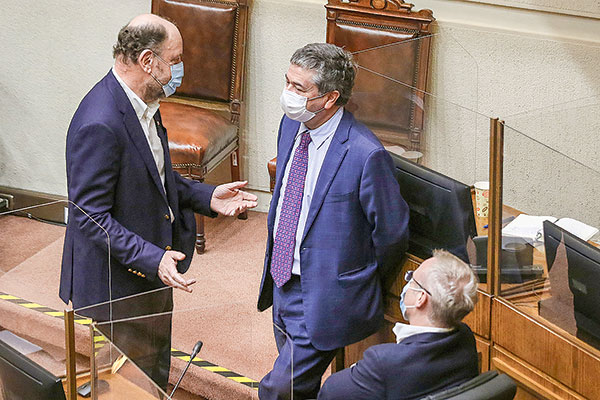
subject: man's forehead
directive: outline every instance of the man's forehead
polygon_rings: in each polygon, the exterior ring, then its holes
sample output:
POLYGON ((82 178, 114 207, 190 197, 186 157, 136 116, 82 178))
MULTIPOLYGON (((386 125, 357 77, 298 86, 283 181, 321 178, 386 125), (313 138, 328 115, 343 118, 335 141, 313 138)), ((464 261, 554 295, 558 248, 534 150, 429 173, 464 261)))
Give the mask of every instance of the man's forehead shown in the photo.
POLYGON ((288 71, 286 75, 290 81, 297 81, 301 83, 308 84, 313 84, 313 77, 315 73, 313 70, 306 69, 300 66, 294 64, 290 64, 288 71))
POLYGON ((419 267, 415 270, 414 275, 416 275, 417 279, 420 277, 423 277, 427 275, 429 267, 435 263, 435 258, 432 257, 422 262, 419 267))

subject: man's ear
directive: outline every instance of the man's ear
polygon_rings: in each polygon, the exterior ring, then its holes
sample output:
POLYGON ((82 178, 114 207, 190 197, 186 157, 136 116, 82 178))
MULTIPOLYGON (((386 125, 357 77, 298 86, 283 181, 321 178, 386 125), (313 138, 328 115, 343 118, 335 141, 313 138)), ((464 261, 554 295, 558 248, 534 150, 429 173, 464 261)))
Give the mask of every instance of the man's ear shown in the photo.
POLYGON ((418 292, 420 293, 415 303, 416 308, 420 309, 424 309, 426 306, 429 300, 429 296, 424 292, 418 292))
POLYGON ((144 72, 149 73, 151 72, 153 59, 154 59, 152 51, 148 49, 144 49, 139 55, 137 61, 138 61, 138 65, 142 68, 144 72))
POLYGON ((334 90, 326 95, 327 100, 324 106, 325 109, 329 109, 333 107, 340 96, 340 93, 336 90, 334 90))

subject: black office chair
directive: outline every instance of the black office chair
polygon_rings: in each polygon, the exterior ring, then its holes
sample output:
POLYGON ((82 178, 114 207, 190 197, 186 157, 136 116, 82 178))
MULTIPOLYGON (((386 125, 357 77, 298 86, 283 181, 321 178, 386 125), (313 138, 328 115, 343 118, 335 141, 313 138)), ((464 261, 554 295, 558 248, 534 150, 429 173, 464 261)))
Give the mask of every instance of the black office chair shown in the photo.
POLYGON ((488 371, 458 386, 427 396, 421 400, 512 400, 516 393, 516 384, 507 374, 500 374, 496 371, 488 371))

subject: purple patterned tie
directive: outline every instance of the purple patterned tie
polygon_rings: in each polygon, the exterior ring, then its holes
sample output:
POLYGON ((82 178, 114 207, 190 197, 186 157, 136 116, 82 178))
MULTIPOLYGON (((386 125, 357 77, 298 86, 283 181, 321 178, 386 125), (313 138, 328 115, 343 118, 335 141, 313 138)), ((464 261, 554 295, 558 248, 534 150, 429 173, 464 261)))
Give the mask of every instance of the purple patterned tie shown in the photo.
POLYGON ((305 181, 308 164, 308 146, 311 141, 310 133, 306 130, 302 135, 301 141, 295 152, 289 173, 280 214, 278 225, 273 247, 271 266, 271 274, 277 287, 283 286, 291 277, 298 222, 301 210, 305 181))

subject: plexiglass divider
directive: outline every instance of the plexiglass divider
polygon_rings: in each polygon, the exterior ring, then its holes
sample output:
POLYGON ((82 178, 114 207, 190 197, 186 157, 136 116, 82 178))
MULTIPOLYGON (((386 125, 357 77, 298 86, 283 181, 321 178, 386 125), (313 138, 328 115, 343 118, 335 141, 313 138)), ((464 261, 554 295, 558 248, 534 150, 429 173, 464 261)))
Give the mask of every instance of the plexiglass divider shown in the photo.
POLYGON ((410 253, 424 259, 430 257, 432 249, 446 249, 474 266, 480 279, 480 288, 488 293, 487 248, 489 175, 490 117, 479 111, 478 62, 452 33, 437 27, 435 34, 359 49, 360 44, 349 42, 345 48, 352 53, 359 68, 352 97, 346 108, 373 131, 393 156, 402 194, 411 209, 410 222, 410 253), (432 79, 427 90, 398 60, 414 57, 423 45, 431 48, 431 70, 445 68, 448 79, 440 78, 432 79), (481 192, 479 211, 474 187, 477 182, 486 189, 481 192))
POLYGON ((600 194, 600 161, 598 157, 598 142, 588 134, 600 125, 597 117, 600 106, 598 97, 589 97, 511 116, 505 128, 504 169, 503 245, 501 261, 502 280, 501 295, 524 312, 545 323, 581 338, 588 343, 600 349, 600 314, 597 310, 599 288, 594 277, 600 270, 600 256, 599 241, 600 213, 595 205, 600 194))
MULTIPOLYGON (((257 396, 258 383, 266 371, 261 370, 253 361, 266 356, 260 349, 265 340, 272 340, 273 327, 269 319, 258 317, 254 305, 235 300, 244 288, 233 286, 227 287, 228 282, 206 282, 207 286, 191 294, 179 291, 174 293, 174 307, 172 312, 132 316, 94 324, 96 344, 103 342, 102 347, 97 347, 91 364, 96 366, 99 399, 116 399, 129 391, 145 398, 189 398, 190 393, 207 398, 230 398, 251 399, 257 396), (157 343, 164 343, 165 335, 170 335, 172 342, 164 355, 170 357, 170 369, 165 375, 160 366, 161 352, 166 349, 138 346, 139 335, 154 335, 157 343), (190 361, 191 353, 202 342, 199 353, 190 361), (226 302, 214 302, 220 298, 234 299, 226 302), (174 392, 174 385, 183 375, 180 384, 174 392), (171 376, 168 384, 163 380, 165 376, 171 376), (219 291, 229 292, 215 295, 219 291)), ((148 295, 157 296, 156 292, 113 301, 114 311, 145 301, 148 295)), ((172 290, 167 288, 162 290, 166 296, 172 290)), ((293 388, 293 380, 290 375, 290 387, 293 388)))
MULTIPOLYGON (((76 204, 67 200, 57 200, 41 204, 23 207, 0 213, 0 218, 13 218, 10 222, 16 225, 24 225, 19 219, 24 217, 34 221, 38 224, 34 229, 41 230, 39 235, 32 234, 13 250, 16 254, 21 253, 25 259, 19 265, 5 265, 0 286, 0 299, 5 303, 12 303, 16 306, 9 310, 0 321, 0 326, 5 329, 0 332, 0 339, 15 349, 24 357, 29 359, 35 367, 38 375, 44 370, 60 382, 62 380, 60 387, 53 389, 65 394, 69 398, 74 398, 71 389, 76 387, 77 377, 89 377, 91 368, 89 362, 90 351, 89 342, 89 330, 92 320, 86 316, 74 314, 72 310, 60 297, 57 285, 47 285, 40 282, 57 282, 60 278, 63 249, 64 225, 43 219, 46 215, 65 210, 78 210, 88 223, 97 227, 105 238, 100 244, 109 265, 110 243, 108 234, 101 225, 76 204)), ((32 377, 39 380, 43 375, 32 377)))

